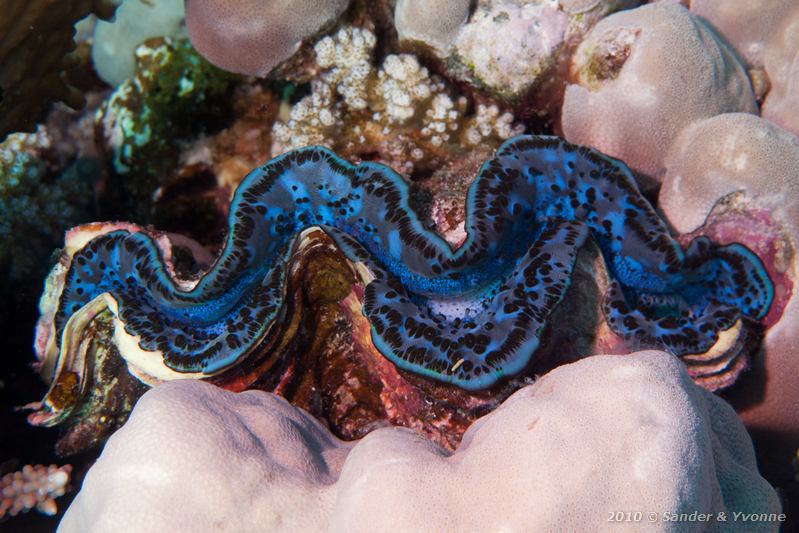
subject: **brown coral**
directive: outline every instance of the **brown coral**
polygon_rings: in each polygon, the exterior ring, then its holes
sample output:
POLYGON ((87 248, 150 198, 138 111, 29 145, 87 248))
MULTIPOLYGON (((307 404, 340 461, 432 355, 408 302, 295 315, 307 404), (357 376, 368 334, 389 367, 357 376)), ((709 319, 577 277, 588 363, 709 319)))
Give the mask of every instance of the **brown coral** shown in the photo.
POLYGON ((0 9, 4 15, 0 19, 0 141, 9 133, 17 131, 31 131, 52 102, 63 101, 72 107, 83 106, 83 97, 80 91, 70 86, 66 78, 66 72, 77 65, 77 59, 71 52, 75 48, 73 23, 93 13, 103 18, 111 17, 116 7, 111 0, 33 0, 25 2, 16 0, 0 0, 0 9))

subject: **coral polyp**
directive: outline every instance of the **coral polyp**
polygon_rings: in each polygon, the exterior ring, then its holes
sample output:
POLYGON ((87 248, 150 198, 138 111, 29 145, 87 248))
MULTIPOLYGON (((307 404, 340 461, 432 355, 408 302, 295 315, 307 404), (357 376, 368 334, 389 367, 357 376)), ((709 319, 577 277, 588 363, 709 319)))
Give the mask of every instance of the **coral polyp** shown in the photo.
POLYGON ((456 250, 424 225, 409 206, 409 190, 404 180, 388 167, 374 163, 350 164, 325 148, 311 147, 284 154, 248 174, 234 196, 225 247, 211 268, 191 287, 175 282, 154 240, 143 232, 113 231, 91 240, 73 256, 65 279, 47 348, 70 359, 75 329, 104 307, 113 311, 116 322, 115 339, 124 358, 148 359, 147 370, 162 380, 179 373, 204 376, 229 368, 267 340, 274 325, 284 314, 286 275, 291 249, 304 230, 319 225, 336 243, 366 281, 363 311, 370 323, 372 340, 381 353, 401 368, 470 390, 484 389, 524 369, 536 351, 550 315, 567 291, 577 253, 589 236, 597 242, 613 280, 605 301, 606 317, 612 330, 679 355, 707 352, 739 319, 758 320, 766 314, 773 296, 773 287, 759 258, 740 244, 717 246, 702 237, 683 249, 639 192, 626 166, 589 148, 573 145, 555 137, 519 136, 505 143, 482 167, 467 195, 466 242, 456 250))

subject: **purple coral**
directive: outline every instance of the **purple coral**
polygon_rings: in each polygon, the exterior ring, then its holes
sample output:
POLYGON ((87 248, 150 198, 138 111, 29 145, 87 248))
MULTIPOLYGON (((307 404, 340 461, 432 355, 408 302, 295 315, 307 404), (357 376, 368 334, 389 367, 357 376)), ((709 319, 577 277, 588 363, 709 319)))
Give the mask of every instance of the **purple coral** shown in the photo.
POLYGON ((701 20, 679 5, 667 3, 657 3, 613 14, 599 22, 578 48, 572 60, 572 76, 576 82, 566 88, 562 116, 562 127, 565 137, 571 142, 590 145, 609 155, 623 160, 633 169, 657 180, 662 171, 664 154, 681 130, 695 121, 722 113, 737 111, 755 113, 757 108, 750 82, 743 67, 731 49, 701 20))
POLYGON ((186 0, 187 26, 192 43, 199 53, 215 65, 232 72, 263 77, 297 51, 303 40, 335 21, 348 5, 348 0, 305 0, 301 2, 286 0, 241 0, 236 2, 213 0, 186 0))

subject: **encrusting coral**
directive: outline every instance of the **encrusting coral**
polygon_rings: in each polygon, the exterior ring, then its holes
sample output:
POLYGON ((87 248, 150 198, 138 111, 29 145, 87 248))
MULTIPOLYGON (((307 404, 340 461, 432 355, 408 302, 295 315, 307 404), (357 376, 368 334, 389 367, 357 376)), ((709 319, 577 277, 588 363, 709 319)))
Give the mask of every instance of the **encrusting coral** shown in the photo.
POLYGON ((65 72, 76 65, 76 58, 69 53, 76 47, 73 38, 73 24, 91 13, 106 19, 112 15, 116 7, 112 0, 36 0, 27 1, 2 0, 0 6, 3 15, 0 19, 0 141, 12 132, 34 130, 37 122, 53 102, 62 101, 73 107, 83 106, 83 95, 75 88, 69 85, 65 72))
POLYGON ((776 491, 758 474, 751 443, 738 417, 724 401, 694 385, 677 360, 664 352, 642 352, 625 356, 600 355, 555 369, 532 385, 522 389, 470 427, 456 451, 444 450, 407 428, 378 428, 359 441, 341 442, 313 417, 277 396, 257 391, 234 394, 202 382, 176 381, 155 388, 140 399, 128 423, 109 440, 59 527, 62 532, 212 530, 223 524, 234 531, 491 531, 499 526, 510 531, 607 530, 609 509, 652 509, 658 518, 611 525, 614 531, 662 531, 666 516, 697 512, 730 516, 728 521, 701 522, 704 531, 767 532, 784 519, 776 491), (746 516, 748 520, 732 520, 733 511, 746 516))
POLYGON ((19 471, 3 475, 0 479, 0 519, 29 511, 34 508, 47 515, 54 515, 57 511, 55 499, 65 494, 69 483, 72 468, 69 464, 61 467, 53 464, 48 466, 42 465, 26 465, 19 471))
POLYGON ((65 230, 74 225, 90 218, 91 182, 76 168, 54 174, 48 167, 46 153, 52 149, 52 142, 45 129, 40 126, 36 134, 17 133, 9 135, 0 145, 0 271, 9 283, 29 282, 40 277, 46 270, 45 261, 60 240, 65 230))
POLYGON ((149 220, 151 206, 151 199, 159 184, 163 182, 177 163, 180 143, 185 137, 198 135, 193 125, 201 123, 207 127, 231 105, 226 97, 236 77, 213 66, 197 54, 186 39, 161 38, 147 41, 136 49, 136 75, 119 85, 100 108, 96 116, 98 143, 111 155, 116 176, 108 202, 114 203, 119 210, 128 205, 128 212, 142 220, 149 220))

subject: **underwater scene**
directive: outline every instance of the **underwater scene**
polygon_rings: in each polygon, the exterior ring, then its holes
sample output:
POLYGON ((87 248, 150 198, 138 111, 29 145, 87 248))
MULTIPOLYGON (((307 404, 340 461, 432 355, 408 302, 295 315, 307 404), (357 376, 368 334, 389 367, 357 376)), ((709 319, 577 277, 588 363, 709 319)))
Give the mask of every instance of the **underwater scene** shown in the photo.
POLYGON ((0 0, 0 442, 0 531, 41 532, 778 532, 799 530, 799 254, 799 1, 788 0, 0 0))

